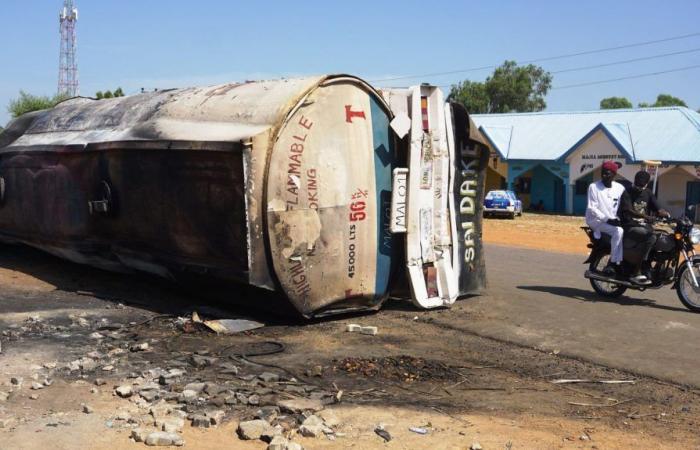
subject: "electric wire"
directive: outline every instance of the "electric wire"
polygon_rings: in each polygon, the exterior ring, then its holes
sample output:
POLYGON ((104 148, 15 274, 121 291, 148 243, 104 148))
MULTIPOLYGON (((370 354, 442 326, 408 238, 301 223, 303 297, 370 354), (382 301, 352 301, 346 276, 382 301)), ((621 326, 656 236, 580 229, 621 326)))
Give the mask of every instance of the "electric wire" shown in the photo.
MULTIPOLYGON (((696 32, 688 34, 660 39, 629 44, 592 50, 589 50, 573 53, 520 61, 517 64, 527 64, 537 62, 549 61, 568 58, 612 51, 643 46, 700 36, 700 32, 696 32)), ((488 65, 486 66, 440 72, 428 73, 416 75, 409 75, 380 79, 370 80, 371 83, 409 79, 447 75, 497 68, 500 65, 488 65)))
POLYGON ((670 73, 678 72, 700 68, 700 64, 667 70, 634 75, 622 77, 596 81, 573 84, 561 86, 555 86, 550 89, 554 90, 573 88, 608 83, 626 80, 648 77, 670 73))
POLYGON ((587 70, 624 64, 655 59, 670 56, 692 53, 700 51, 700 47, 692 49, 674 52, 655 55, 611 62, 587 66, 582 66, 574 68, 551 71, 550 74, 555 74, 587 70))

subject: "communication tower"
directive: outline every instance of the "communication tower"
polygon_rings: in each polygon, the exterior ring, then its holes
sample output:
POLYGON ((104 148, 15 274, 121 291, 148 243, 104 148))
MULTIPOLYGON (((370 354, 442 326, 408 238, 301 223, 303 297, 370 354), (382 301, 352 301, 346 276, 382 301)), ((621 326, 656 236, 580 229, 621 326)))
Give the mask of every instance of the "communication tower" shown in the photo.
POLYGON ((61 37, 60 52, 59 72, 58 93, 72 97, 78 95, 79 91, 78 73, 76 55, 76 34, 75 29, 78 18, 78 11, 74 4, 73 0, 64 0, 64 5, 62 10, 59 15, 60 21, 60 33, 61 37))

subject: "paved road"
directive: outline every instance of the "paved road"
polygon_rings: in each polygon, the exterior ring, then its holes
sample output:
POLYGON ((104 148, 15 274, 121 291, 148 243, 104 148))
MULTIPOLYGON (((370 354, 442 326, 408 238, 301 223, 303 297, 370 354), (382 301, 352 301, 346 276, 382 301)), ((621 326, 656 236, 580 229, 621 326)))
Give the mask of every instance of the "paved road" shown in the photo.
POLYGON ((472 309, 479 312, 468 326, 470 330, 480 334, 551 351, 557 350, 562 354, 663 379, 700 387, 700 315, 686 310, 670 288, 645 292, 629 291, 621 298, 614 300, 602 299, 596 296, 583 274, 585 267, 582 263, 585 257, 487 245, 486 250, 489 286, 487 295, 462 302, 458 308, 472 309))

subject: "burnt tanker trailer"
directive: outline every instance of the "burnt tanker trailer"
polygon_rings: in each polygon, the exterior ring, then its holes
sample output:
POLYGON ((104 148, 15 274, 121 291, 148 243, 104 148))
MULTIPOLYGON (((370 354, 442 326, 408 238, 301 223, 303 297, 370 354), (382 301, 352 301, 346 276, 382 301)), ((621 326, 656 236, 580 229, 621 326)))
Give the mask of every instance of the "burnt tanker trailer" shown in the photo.
POLYGON ((483 285, 480 208, 483 196, 483 173, 489 149, 462 109, 444 104, 439 89, 424 87, 380 93, 358 78, 340 75, 160 91, 107 100, 74 98, 48 110, 31 113, 14 120, 0 136, 0 240, 26 244, 72 261, 115 271, 143 271, 181 281, 193 276, 228 286, 232 303, 241 297, 235 282, 278 292, 304 317, 379 307, 391 294, 404 294, 424 308, 451 304, 460 295, 477 292, 483 285), (394 115, 388 101, 400 112, 394 115))

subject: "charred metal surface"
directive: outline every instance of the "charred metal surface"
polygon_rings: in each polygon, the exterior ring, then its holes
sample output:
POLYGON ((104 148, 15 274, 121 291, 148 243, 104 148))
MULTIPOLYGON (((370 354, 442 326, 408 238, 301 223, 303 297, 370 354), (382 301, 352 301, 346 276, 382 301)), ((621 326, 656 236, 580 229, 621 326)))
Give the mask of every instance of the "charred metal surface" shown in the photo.
POLYGON ((6 180, 6 201, 0 210, 0 233, 7 238, 41 247, 65 249, 63 255, 78 262, 87 262, 109 268, 115 264, 174 277, 180 272, 190 270, 205 271, 214 276, 246 281, 245 219, 242 163, 240 151, 214 143, 210 152, 206 143, 146 143, 108 143, 83 151, 71 147, 13 152, 0 157, 0 176, 6 180), (109 207, 100 214, 90 214, 91 202, 105 200, 105 185, 109 186, 109 207), (197 151, 173 150, 174 147, 187 148, 198 147, 197 151))

